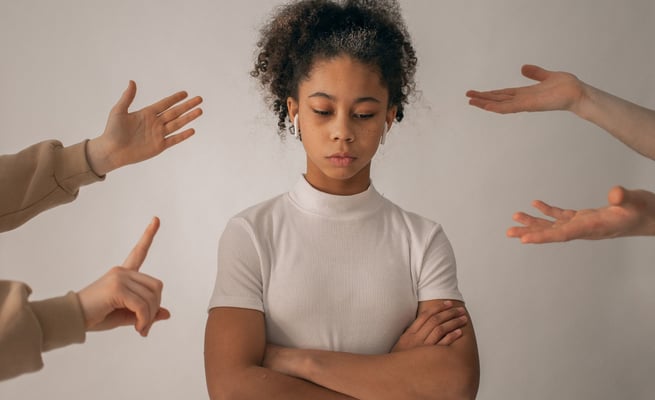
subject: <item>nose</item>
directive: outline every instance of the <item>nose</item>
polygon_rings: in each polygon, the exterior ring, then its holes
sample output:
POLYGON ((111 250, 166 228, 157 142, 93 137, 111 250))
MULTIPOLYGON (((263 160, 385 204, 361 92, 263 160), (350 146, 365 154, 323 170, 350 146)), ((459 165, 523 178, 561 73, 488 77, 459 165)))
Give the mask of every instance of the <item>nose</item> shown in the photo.
POLYGON ((355 136, 354 131, 351 126, 348 118, 338 118, 335 122, 333 126, 331 127, 330 138, 333 141, 344 141, 349 143, 355 141, 355 136))

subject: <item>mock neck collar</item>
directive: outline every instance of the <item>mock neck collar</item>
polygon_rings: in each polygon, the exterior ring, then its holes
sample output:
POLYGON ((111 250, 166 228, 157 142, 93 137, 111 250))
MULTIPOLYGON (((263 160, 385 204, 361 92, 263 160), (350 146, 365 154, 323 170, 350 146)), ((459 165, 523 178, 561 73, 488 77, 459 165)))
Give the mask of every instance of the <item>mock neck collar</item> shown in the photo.
POLYGON ((298 207, 307 212, 330 218, 358 218, 376 212, 383 202, 383 198, 375 189, 372 182, 364 192, 352 195, 336 195, 325 193, 310 185, 303 174, 297 182, 294 187, 289 193, 290 198, 298 207))

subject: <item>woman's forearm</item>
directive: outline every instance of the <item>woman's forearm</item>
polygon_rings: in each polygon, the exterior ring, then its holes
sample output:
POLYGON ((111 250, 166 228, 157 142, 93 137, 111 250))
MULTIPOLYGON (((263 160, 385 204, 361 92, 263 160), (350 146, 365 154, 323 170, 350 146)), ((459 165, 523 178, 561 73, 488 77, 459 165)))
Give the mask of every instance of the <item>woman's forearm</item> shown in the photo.
POLYGON ((380 355, 364 355, 314 350, 288 349, 279 349, 275 368, 284 373, 313 382, 317 384, 362 400, 369 399, 471 399, 476 397, 479 379, 479 366, 476 351, 448 346, 425 346, 406 351, 380 355))
POLYGON ((655 160, 655 111, 635 104, 589 85, 583 83, 583 95, 579 105, 572 110, 577 115, 593 123, 607 131, 632 149, 649 158, 655 160))
POLYGON ((273 400, 314 399, 336 400, 351 399, 349 397, 308 382, 260 366, 262 361, 266 345, 263 313, 255 310, 235 308, 218 307, 211 310, 208 318, 205 339, 205 369, 208 391, 211 399, 227 400, 232 399, 269 399, 273 400))
POLYGON ((222 382, 208 382, 210 398, 223 400, 238 399, 249 399, 258 400, 263 399, 278 400, 304 400, 308 399, 327 400, 342 400, 353 399, 348 396, 325 388, 310 382, 283 374, 269 369, 257 366, 252 366, 239 371, 233 371, 225 376, 222 382))

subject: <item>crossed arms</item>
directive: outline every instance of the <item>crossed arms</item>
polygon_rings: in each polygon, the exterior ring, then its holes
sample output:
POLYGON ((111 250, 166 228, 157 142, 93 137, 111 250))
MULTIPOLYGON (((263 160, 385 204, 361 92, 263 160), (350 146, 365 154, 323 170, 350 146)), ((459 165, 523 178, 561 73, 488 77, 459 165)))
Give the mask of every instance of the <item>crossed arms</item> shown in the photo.
POLYGON ((208 389, 211 399, 382 399, 475 399, 479 380, 479 362, 474 332, 467 313, 461 302, 438 300, 420 302, 416 321, 402 335, 390 353, 379 355, 365 355, 317 350, 284 348, 266 343, 265 321, 263 313, 255 310, 221 307, 212 309, 208 318, 205 341, 205 366, 208 389))

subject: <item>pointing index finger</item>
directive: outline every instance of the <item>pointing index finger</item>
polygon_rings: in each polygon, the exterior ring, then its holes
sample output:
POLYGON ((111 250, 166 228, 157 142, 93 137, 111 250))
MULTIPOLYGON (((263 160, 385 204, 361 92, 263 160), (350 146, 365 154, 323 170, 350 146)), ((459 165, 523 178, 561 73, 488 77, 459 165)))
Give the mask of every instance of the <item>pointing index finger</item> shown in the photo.
POLYGON ((141 237, 124 262, 123 267, 127 268, 131 270, 138 271, 146 257, 155 235, 159 229, 160 221, 158 217, 153 217, 153 218, 141 237))

